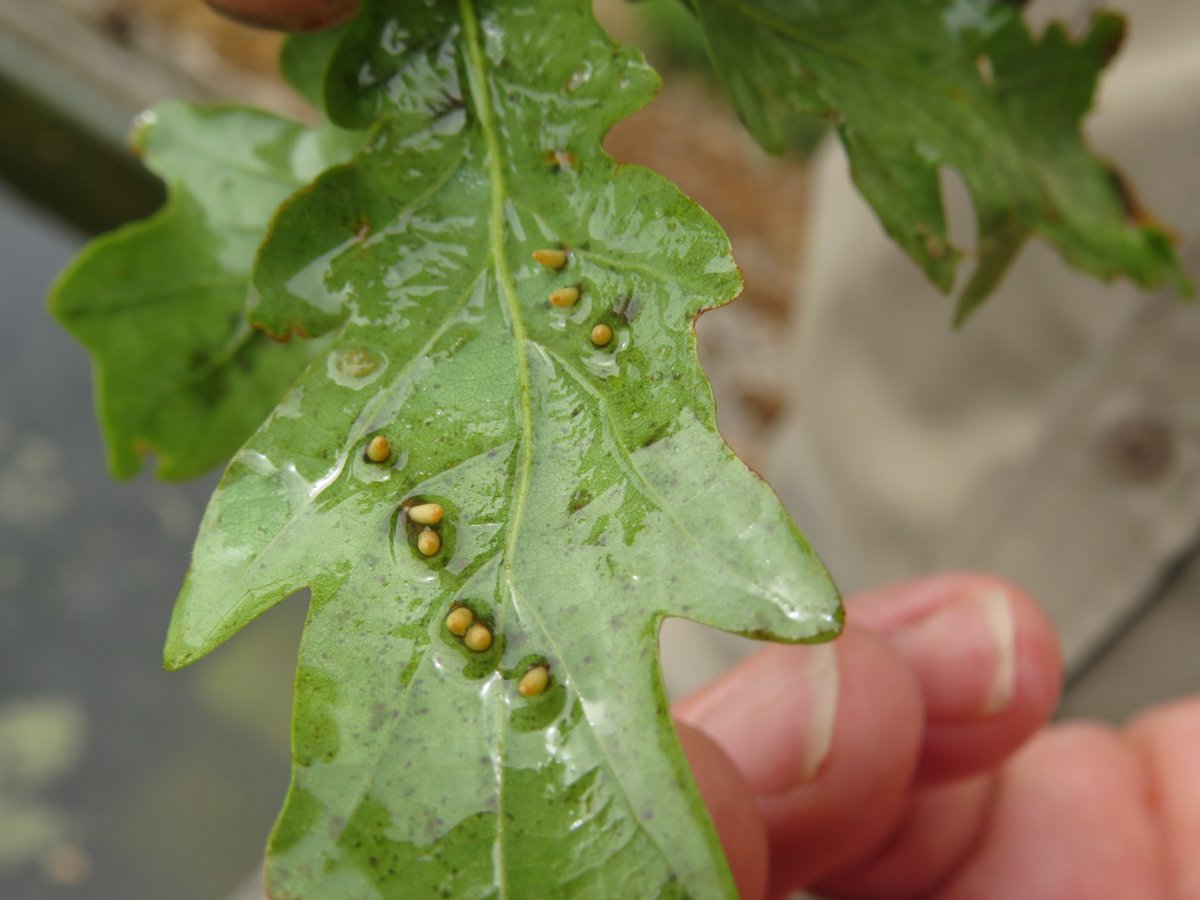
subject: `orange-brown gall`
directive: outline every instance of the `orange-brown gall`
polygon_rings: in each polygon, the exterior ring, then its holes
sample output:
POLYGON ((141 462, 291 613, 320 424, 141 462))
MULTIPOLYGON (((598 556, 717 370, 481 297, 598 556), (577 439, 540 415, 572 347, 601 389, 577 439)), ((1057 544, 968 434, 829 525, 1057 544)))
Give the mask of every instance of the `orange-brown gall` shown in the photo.
POLYGON ((489 628, 482 623, 476 622, 469 627, 464 636, 464 644, 471 650, 475 652, 484 652, 492 646, 493 636, 489 628))
POLYGON ((444 509, 439 503, 424 503, 410 507, 407 512, 409 519, 415 523, 423 525, 436 525, 443 519, 444 509))
POLYGON ((474 621, 474 616, 470 609, 463 607, 456 607, 447 615, 446 622, 447 629, 456 636, 463 637, 471 626, 474 621))
POLYGON ((611 327, 604 323, 599 323, 592 328, 590 335, 590 339, 592 343, 598 347, 606 346, 613 340, 613 331, 611 327))
POLYGON ((549 302, 554 306, 558 308, 567 308, 575 304, 580 295, 579 289, 574 286, 569 286, 553 290, 549 296, 549 302))
POLYGON ((544 665, 536 665, 528 670, 521 678, 518 684, 518 692, 523 697, 529 698, 537 696, 543 693, 549 684, 549 677, 548 668, 544 665))
POLYGON ((387 439, 381 435, 376 435, 369 443, 365 452, 366 459, 375 463, 381 463, 387 461, 391 453, 390 445, 387 439))
POLYGON ((566 251, 559 249, 541 249, 533 251, 532 256, 535 262, 547 268, 555 270, 561 269, 566 265, 568 258, 566 251))
POLYGON ((424 528, 417 537, 417 549, 423 556, 430 557, 438 553, 441 547, 441 539, 438 533, 430 528, 424 528))

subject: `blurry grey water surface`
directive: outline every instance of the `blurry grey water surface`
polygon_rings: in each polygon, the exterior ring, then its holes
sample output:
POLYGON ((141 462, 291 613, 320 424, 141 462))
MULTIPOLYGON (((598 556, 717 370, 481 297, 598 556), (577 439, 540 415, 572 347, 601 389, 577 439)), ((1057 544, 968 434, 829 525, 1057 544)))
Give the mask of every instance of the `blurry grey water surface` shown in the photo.
POLYGON ((44 295, 53 278, 83 243, 83 237, 32 207, 0 182, 0 290, 4 323, 0 335, 0 897, 18 900, 49 898, 221 898, 259 864, 266 835, 286 787, 290 683, 305 604, 298 597, 282 605, 212 656, 183 672, 168 674, 161 670, 161 644, 212 478, 183 486, 158 483, 148 474, 123 485, 109 479, 93 411, 87 355, 45 313, 44 295))

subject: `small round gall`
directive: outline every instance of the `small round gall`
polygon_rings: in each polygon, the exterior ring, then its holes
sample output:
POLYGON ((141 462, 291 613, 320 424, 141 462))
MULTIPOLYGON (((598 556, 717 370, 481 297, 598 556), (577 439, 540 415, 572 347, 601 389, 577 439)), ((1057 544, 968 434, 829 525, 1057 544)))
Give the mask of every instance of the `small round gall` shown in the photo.
POLYGON ((469 627, 464 636, 464 644, 471 650, 475 652, 484 652, 492 646, 493 636, 489 628, 480 622, 476 622, 469 627))
POLYGON ((375 463, 383 463, 389 459, 391 452, 390 444, 387 439, 381 435, 377 435, 372 438, 367 447, 365 453, 366 459, 375 463))
POLYGON ((430 557, 438 553, 441 547, 441 539, 438 533, 430 528, 424 528, 417 537, 417 548, 420 553, 426 557, 430 557))
POLYGON ((590 339, 593 344, 598 347, 606 346, 612 341, 613 335, 613 331, 611 327, 604 323, 599 323, 592 328, 590 335, 590 339))
POLYGON ((532 256, 535 262, 549 269, 558 270, 563 268, 566 264, 568 260, 567 253, 561 249, 541 249, 533 251, 532 256))
POLYGON ((409 520, 422 525, 435 525, 440 522, 444 514, 444 508, 438 503, 425 503, 411 506, 407 512, 409 520))
POLYGON ((453 634, 458 637, 464 636, 474 621, 474 616, 471 610, 465 607, 456 607, 446 616, 446 627, 453 634))
POLYGON ((575 304, 579 298, 580 294, 579 289, 574 286, 568 286, 552 291, 549 296, 549 301, 552 306, 559 308, 568 308, 575 304))
POLYGON ((530 698, 535 697, 543 693, 549 684, 548 668, 544 665, 536 665, 528 670, 521 678, 518 684, 518 692, 523 697, 530 698))

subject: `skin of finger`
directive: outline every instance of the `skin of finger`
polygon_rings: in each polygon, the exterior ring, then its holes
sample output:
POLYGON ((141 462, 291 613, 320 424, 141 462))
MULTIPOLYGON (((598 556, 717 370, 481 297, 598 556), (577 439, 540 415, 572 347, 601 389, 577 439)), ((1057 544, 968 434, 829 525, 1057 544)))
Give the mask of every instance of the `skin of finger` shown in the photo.
POLYGON ((1169 888, 1163 896, 1172 900, 1193 900, 1200 897, 1200 696, 1154 708, 1136 719, 1127 728, 1126 735, 1142 763, 1149 785, 1149 802, 1159 824, 1161 840, 1166 852, 1169 888))
POLYGON ((988 827, 977 849, 949 885, 934 895, 937 900, 1062 900, 1067 897, 1094 900, 1123 900, 1165 897, 1164 857, 1148 803, 1147 781, 1131 746, 1111 729, 1098 725, 1080 723, 1048 728, 1015 757, 1002 774, 988 827))
POLYGON ((809 767, 819 766, 829 739, 835 713, 836 694, 831 704, 828 693, 837 691, 838 652, 831 645, 819 648, 772 647, 753 655, 725 675, 675 706, 676 717, 706 731, 721 741, 727 752, 733 752, 740 770, 757 795, 774 795, 788 792, 802 777, 806 762, 809 767))
POLYGON ((886 636, 913 670, 921 687, 927 721, 917 781, 926 784, 942 783, 993 770, 1047 722, 1058 702, 1062 681, 1061 653, 1053 625, 1035 602, 1019 588, 990 576, 963 572, 921 579, 848 600, 847 620, 886 636), (986 702, 997 663, 994 637, 989 634, 977 599, 1002 594, 1007 601, 1012 629, 1012 690, 1006 707, 988 712, 986 702), (944 627, 929 626, 936 618, 944 627))
POLYGON ((989 775, 917 790, 911 797, 902 822, 891 839, 866 861, 854 864, 825 878, 814 887, 819 894, 832 900, 898 900, 927 897, 941 884, 949 880, 978 845, 984 830, 996 785, 996 777, 989 775))
POLYGON ((682 748, 689 761, 697 787, 713 821, 742 900, 761 900, 766 894, 768 871, 768 851, 766 830, 752 791, 728 755, 706 734, 684 723, 677 722, 676 728, 682 748))
POLYGON ((810 654, 823 649, 800 646, 767 648, 678 707, 681 718, 708 734, 723 748, 758 795, 771 849, 771 897, 810 884, 829 872, 869 852, 890 834, 903 812, 907 788, 917 761, 923 712, 916 682, 908 667, 878 636, 849 625, 835 644, 837 663, 837 704, 828 756, 810 780, 804 777, 812 698, 805 682, 811 671, 810 654), (757 699, 769 695, 772 701, 748 725, 729 713, 744 698, 757 699))
POLYGON ((332 26, 352 16, 358 6, 358 0, 203 0, 208 6, 223 15, 249 25, 277 30, 293 32, 313 31, 332 26))

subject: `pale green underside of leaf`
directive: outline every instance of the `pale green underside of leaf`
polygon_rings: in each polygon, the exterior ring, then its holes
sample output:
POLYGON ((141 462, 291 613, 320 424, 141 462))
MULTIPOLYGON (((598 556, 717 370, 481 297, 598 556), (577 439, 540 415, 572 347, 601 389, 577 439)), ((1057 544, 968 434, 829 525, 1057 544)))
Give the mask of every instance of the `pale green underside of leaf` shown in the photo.
POLYGON ((250 328, 243 313, 255 251, 278 204, 325 168, 348 157, 361 143, 361 137, 326 126, 315 130, 264 112, 232 106, 198 108, 172 101, 145 114, 134 136, 135 147, 168 186, 169 204, 155 216, 93 241, 60 277, 51 294, 51 312, 92 353, 96 400, 111 470, 120 478, 138 473, 143 453, 157 453, 159 476, 171 479, 192 478, 226 461, 264 419, 320 346, 303 342, 281 347, 250 328))
POLYGON ((1080 120, 1090 108, 1097 77, 1121 42, 1125 23, 1116 15, 1097 12, 1086 35, 1074 43, 1057 24, 1035 39, 1022 19, 1018 4, 989 0, 693 0, 718 74, 750 130, 765 148, 779 152, 806 117, 819 116, 834 122, 849 158, 853 179, 887 231, 943 291, 951 290, 964 250, 948 241, 938 170, 950 168, 964 180, 971 194, 978 228, 972 275, 960 293, 957 317, 960 322, 988 296, 1029 236, 1038 235, 1057 248, 1067 262, 1106 281, 1124 275, 1145 288, 1167 283, 1190 293, 1167 232, 1143 215, 1107 163, 1090 154, 1080 135, 1080 120))
POLYGON ((663 616, 680 616, 739 633, 790 641, 828 639, 840 625, 840 605, 827 575, 767 487, 731 454, 716 431, 712 398, 695 356, 694 317, 734 297, 741 283, 721 229, 669 183, 644 169, 616 166, 599 147, 606 128, 650 99, 658 82, 636 53, 606 41, 584 0, 367 3, 334 57, 325 94, 334 120, 357 128, 381 116, 361 154, 292 198, 277 216, 255 266, 250 321, 272 335, 324 335, 331 342, 232 461, 209 507, 167 639, 166 664, 177 668, 199 658, 290 593, 309 586, 313 594, 297 674, 292 786, 268 854, 268 883, 275 898, 454 897, 733 897, 732 881, 674 735, 658 673, 657 634, 663 616), (409 499, 442 503, 441 553, 425 559, 401 507, 409 499), (465 604, 496 633, 491 650, 473 654, 444 627, 453 604, 465 604), (550 665, 551 687, 538 698, 519 697, 517 680, 537 660, 550 665), (572 251, 567 268, 554 272, 531 261, 532 250, 561 245, 572 251), (377 433, 388 437, 394 453, 384 465, 365 460, 364 446, 377 433), (546 303, 552 288, 579 285, 580 301, 564 311, 546 303), (588 335, 598 321, 613 327, 612 344, 596 348, 588 335))

